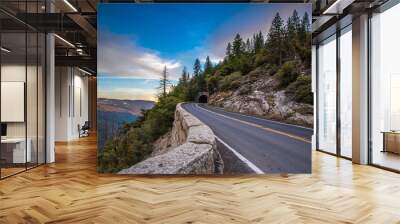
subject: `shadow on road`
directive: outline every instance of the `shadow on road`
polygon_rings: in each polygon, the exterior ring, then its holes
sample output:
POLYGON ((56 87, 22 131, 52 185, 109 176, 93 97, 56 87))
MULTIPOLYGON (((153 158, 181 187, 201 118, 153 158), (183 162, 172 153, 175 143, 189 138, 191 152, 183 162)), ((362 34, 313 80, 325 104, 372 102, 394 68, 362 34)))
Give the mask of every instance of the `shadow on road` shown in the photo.
POLYGON ((217 140, 217 148, 220 154, 222 159, 224 162, 224 169, 223 173, 226 174, 254 174, 256 173, 243 162, 234 155, 232 151, 225 147, 222 143, 217 140))

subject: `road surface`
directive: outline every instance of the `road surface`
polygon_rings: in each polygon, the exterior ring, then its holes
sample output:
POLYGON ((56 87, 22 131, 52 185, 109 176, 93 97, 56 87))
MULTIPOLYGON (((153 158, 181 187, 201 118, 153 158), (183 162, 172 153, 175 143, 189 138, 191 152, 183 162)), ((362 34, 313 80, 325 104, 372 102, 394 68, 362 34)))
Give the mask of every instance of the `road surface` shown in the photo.
POLYGON ((255 173, 263 174, 264 173, 311 173, 311 143, 312 129, 282 123, 265 119, 224 111, 223 110, 205 105, 192 103, 187 103, 183 105, 185 109, 211 128, 217 137, 219 150, 226 150, 237 157, 241 162, 245 164, 255 173))

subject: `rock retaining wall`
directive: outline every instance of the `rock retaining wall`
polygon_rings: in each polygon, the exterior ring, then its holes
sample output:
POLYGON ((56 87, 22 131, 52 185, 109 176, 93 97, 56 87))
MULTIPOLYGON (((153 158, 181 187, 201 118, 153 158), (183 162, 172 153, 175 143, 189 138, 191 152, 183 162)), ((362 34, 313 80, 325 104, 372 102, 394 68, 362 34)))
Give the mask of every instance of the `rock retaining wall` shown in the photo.
POLYGON ((162 141, 164 144, 168 145, 168 149, 137 164, 129 168, 121 170, 118 174, 222 174, 223 168, 223 162, 217 150, 216 141, 214 134, 211 129, 195 117, 182 108, 182 104, 178 104, 176 108, 173 127, 166 140, 162 141))

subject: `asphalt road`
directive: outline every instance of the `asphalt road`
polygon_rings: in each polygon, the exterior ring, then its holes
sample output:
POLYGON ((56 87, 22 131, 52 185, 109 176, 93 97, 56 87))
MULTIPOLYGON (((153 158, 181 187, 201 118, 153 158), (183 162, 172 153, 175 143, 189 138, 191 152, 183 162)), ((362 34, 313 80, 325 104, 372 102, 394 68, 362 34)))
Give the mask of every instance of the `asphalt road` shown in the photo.
POLYGON ((183 105, 185 109, 211 128, 217 137, 219 144, 219 150, 228 150, 244 163, 255 173, 311 173, 311 141, 312 129, 305 128, 298 126, 285 124, 278 122, 225 111, 221 109, 193 103, 188 103, 183 105), (220 149, 221 144, 224 149, 220 149))

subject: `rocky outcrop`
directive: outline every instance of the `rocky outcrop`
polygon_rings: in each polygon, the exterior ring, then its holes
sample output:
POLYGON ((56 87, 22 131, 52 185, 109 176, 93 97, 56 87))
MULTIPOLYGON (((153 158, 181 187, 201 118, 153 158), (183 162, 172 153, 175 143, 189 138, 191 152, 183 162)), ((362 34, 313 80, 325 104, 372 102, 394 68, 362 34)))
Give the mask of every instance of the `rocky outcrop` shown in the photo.
POLYGON ((178 104, 175 113, 175 117, 173 127, 171 131, 156 141, 154 145, 154 151, 151 157, 129 168, 120 171, 119 174, 221 174, 223 170, 223 163, 219 154, 216 148, 216 142, 214 134, 210 128, 192 115, 183 109, 181 104, 178 104))
POLYGON ((282 121, 289 123, 312 127, 313 125, 313 106, 308 104, 300 103, 293 101, 286 95, 284 90, 276 91, 277 82, 274 77, 268 74, 263 74, 264 70, 262 69, 257 69, 242 78, 240 87, 233 91, 218 92, 209 97, 209 104, 215 106, 224 108, 225 110, 247 114, 261 116, 270 119, 282 121))

